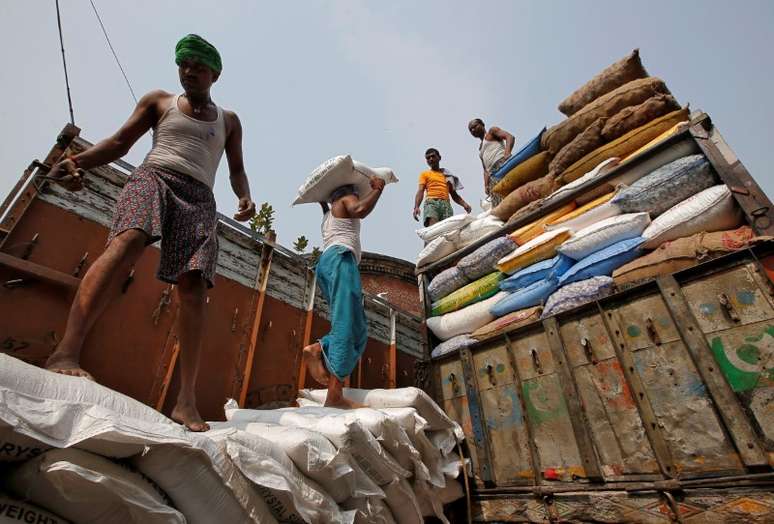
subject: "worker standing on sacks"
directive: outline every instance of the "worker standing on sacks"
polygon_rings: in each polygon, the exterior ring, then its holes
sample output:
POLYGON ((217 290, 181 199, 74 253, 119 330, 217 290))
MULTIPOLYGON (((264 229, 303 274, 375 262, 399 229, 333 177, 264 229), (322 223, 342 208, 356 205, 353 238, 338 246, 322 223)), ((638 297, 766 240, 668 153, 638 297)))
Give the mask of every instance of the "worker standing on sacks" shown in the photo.
POLYGON ((382 194, 385 184, 383 179, 370 177, 370 193, 361 198, 354 185, 340 186, 332 192, 329 198, 330 204, 322 202, 323 218, 322 224, 323 252, 316 266, 316 275, 322 294, 329 304, 331 331, 317 342, 304 348, 303 357, 311 375, 319 383, 328 387, 325 405, 329 407, 352 408, 361 407, 343 397, 343 385, 346 378, 351 374, 364 351, 368 337, 360 277, 358 266, 361 258, 360 227, 361 220, 370 214, 382 194))
POLYGON ((503 199, 491 191, 497 181, 492 177, 508 159, 511 155, 515 142, 514 136, 501 128, 494 126, 487 131, 485 124, 481 118, 475 118, 469 122, 468 127, 470 134, 481 141, 479 148, 479 156, 483 165, 484 186, 486 195, 490 198, 493 209, 503 199))
POLYGON ((256 213, 243 163, 241 124, 236 114, 218 107, 210 98, 210 88, 218 79, 222 70, 221 58, 216 48, 199 36, 190 34, 180 40, 175 47, 175 60, 184 92, 180 96, 157 89, 143 96, 127 121, 115 134, 84 151, 53 165, 50 174, 69 190, 77 191, 83 188, 83 179, 78 169, 90 169, 119 159, 150 129, 154 130, 152 148, 141 165, 133 172, 119 196, 106 249, 84 275, 71 308, 63 338, 46 364, 47 369, 64 374, 92 379, 88 372, 80 368, 80 353, 86 337, 106 307, 117 294, 130 271, 147 246, 161 239, 161 256, 156 278, 176 285, 181 304, 177 333, 180 345, 181 386, 171 418, 193 431, 206 431, 209 427, 202 419, 196 406, 195 389, 203 336, 206 289, 213 286, 218 250, 216 205, 212 189, 217 168, 225 150, 228 162, 231 186, 238 199, 238 210, 234 217, 238 221, 247 221, 256 213))
POLYGON ((413 214, 414 220, 419 220, 420 207, 424 198, 424 205, 422 210, 423 226, 427 227, 452 216, 453 212, 450 201, 450 197, 468 213, 472 212, 471 207, 458 193, 463 187, 458 178, 446 169, 440 167, 441 156, 438 150, 430 147, 425 153, 425 159, 430 170, 422 172, 419 178, 419 188, 415 196, 415 203, 413 214))

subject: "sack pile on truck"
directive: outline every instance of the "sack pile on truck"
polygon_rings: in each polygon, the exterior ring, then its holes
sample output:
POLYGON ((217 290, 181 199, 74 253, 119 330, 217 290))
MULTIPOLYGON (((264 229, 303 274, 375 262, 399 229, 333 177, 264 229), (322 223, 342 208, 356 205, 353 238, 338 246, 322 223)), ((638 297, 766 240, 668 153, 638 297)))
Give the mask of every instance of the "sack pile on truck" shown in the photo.
POLYGON ((416 265, 420 267, 441 259, 501 229, 505 223, 490 212, 486 211, 476 216, 468 214, 458 214, 416 231, 417 235, 427 244, 418 255, 416 265))
POLYGON ((748 246, 757 240, 741 229, 742 215, 733 197, 694 142, 686 139, 665 147, 660 144, 689 127, 689 110, 680 106, 662 80, 648 75, 636 50, 598 74, 559 105, 567 119, 541 133, 530 143, 529 154, 519 154, 519 161, 508 161, 506 173, 498 172, 494 191, 504 198, 491 214, 510 223, 529 215, 538 217, 510 234, 490 242, 478 249, 504 255, 495 261, 493 257, 479 256, 480 262, 468 278, 466 259, 435 276, 429 287, 433 310, 426 327, 443 342, 434 349, 433 358, 442 356, 533 322, 609 295, 620 285, 657 276, 700 258, 701 241, 716 247, 718 238, 732 239, 725 248, 714 248, 716 254, 748 246))
POLYGON ((463 437, 461 428, 447 416, 427 394, 416 388, 384 390, 363 390, 344 388, 344 397, 366 407, 349 410, 322 407, 328 390, 302 390, 297 402, 300 407, 271 410, 240 409, 234 400, 225 405, 226 423, 213 423, 212 437, 223 444, 242 472, 260 486, 268 486, 275 499, 273 506, 283 511, 278 520, 292 522, 294 513, 307 522, 322 522, 322 515, 329 514, 327 522, 379 522, 422 523, 424 516, 435 516, 446 522, 441 505, 432 493, 443 488, 447 503, 463 495, 457 477, 462 464, 453 450, 463 437), (284 474, 290 468, 270 466, 278 452, 254 452, 268 443, 285 452, 298 469, 300 476, 290 477, 284 474), (318 500, 310 504, 311 496, 299 495, 302 491, 312 493, 318 500), (290 486, 296 486, 294 501, 290 486), (337 504, 338 513, 328 509, 337 504))

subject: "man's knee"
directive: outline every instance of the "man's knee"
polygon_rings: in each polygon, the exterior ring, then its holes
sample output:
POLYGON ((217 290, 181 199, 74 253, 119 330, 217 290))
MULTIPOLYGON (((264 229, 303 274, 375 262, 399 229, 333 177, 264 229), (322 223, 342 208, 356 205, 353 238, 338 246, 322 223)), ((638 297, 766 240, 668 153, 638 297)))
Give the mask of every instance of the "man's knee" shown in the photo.
POLYGON ((148 236, 144 231, 137 229, 130 229, 121 233, 112 239, 110 247, 118 251, 122 254, 140 254, 145 248, 148 236))
POLYGON ((200 271, 191 271, 180 276, 177 285, 178 293, 181 301, 186 303, 195 304, 200 304, 205 300, 206 294, 206 283, 200 271))

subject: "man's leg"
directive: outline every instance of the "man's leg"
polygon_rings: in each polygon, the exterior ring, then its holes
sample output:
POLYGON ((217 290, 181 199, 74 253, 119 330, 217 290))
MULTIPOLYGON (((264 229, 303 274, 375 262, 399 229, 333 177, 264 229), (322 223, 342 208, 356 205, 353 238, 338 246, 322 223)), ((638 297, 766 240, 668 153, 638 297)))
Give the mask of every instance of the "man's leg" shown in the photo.
POLYGON ((328 384, 330 376, 324 365, 322 354, 322 348, 319 342, 304 347, 302 357, 311 375, 315 381, 322 385, 328 384))
POLYGON ((343 395, 343 388, 344 382, 340 380, 331 374, 328 383, 328 388, 324 407, 333 407, 347 409, 352 409, 365 407, 364 405, 357 403, 345 398, 343 395))
POLYGON ((148 237, 142 230, 130 229, 116 236, 85 274, 74 298, 63 337, 46 364, 47 369, 63 374, 91 378, 89 374, 79 367, 80 352, 87 335, 108 304, 118 293, 123 283, 123 279, 142 254, 148 237))
POLYGON ((190 271, 180 276, 178 281, 177 288, 181 306, 177 330, 177 335, 180 346, 180 359, 181 385, 176 404, 171 415, 172 419, 186 426, 192 431, 206 431, 210 428, 202 419, 197 409, 196 404, 195 386, 198 373, 204 326, 204 312, 206 297, 206 283, 200 271, 190 271))

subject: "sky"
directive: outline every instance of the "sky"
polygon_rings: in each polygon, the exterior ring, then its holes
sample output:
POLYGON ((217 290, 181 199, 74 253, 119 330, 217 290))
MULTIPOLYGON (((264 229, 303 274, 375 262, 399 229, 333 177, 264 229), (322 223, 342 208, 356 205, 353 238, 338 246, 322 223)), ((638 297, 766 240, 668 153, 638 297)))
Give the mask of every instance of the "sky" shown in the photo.
MULTIPOLYGON (((774 2, 768 1, 549 1, 307 1, 301 2, 135 0, 131 2, 94 1, 137 96, 156 88, 180 93, 174 57, 174 43, 187 32, 203 35, 221 51, 224 72, 211 91, 214 102, 238 113, 243 125, 245 162, 254 201, 273 204, 279 242, 289 247, 300 234, 310 239, 310 246, 320 245, 320 211, 317 205, 290 206, 299 185, 316 166, 335 155, 347 154, 373 167, 390 166, 401 182, 387 187, 375 210, 362 224, 363 249, 413 261, 421 247, 412 213, 419 172, 425 170, 424 150, 436 146, 443 156, 442 165, 459 176, 466 188, 460 194, 477 210, 484 193, 477 141, 467 132, 467 121, 477 116, 516 135, 517 147, 564 117, 555 108, 561 100, 603 68, 637 48, 649 74, 663 78, 680 103, 705 111, 767 194, 774 195, 774 143, 772 134, 774 77, 770 50, 774 49, 774 2)), ((0 48, 4 49, 0 80, 1 160, 0 195, 4 197, 32 159, 43 158, 69 119, 54 0, 1 0, 0 5, 0 48)), ((93 142, 112 134, 133 110, 134 101, 112 56, 88 0, 60 0, 62 25, 76 123, 83 137, 93 142)), ((226 161, 221 162, 214 190, 220 212, 233 215, 238 201, 229 188, 226 161)), ((145 136, 124 159, 137 166, 151 147, 145 136)))

